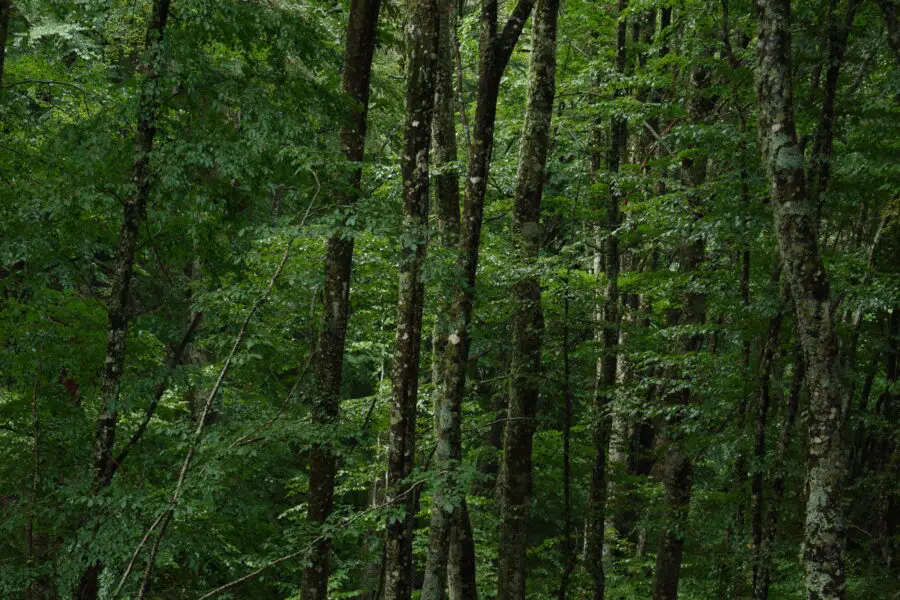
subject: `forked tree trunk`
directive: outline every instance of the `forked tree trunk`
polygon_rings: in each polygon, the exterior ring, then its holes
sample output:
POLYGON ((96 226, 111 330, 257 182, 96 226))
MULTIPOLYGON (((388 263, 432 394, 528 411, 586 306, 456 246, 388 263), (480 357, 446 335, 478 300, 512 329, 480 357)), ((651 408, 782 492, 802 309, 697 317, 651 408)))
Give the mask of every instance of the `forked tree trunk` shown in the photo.
MULTIPOLYGON (((340 232, 329 237, 325 266, 323 323, 319 337, 315 366, 318 393, 314 400, 311 419, 318 430, 333 428, 338 421, 342 371, 349 309, 349 294, 354 240, 340 232)), ((371 70, 381 0, 352 0, 350 8, 341 88, 353 104, 350 117, 341 130, 341 147, 347 161, 353 164, 348 184, 337 196, 338 207, 351 205, 359 194, 364 153, 371 70)), ((310 522, 321 527, 332 511, 337 459, 326 443, 314 446, 310 459, 310 486, 308 516, 310 522)), ((326 600, 330 570, 330 539, 326 536, 311 552, 309 566, 305 569, 301 600, 326 600)))
MULTIPOLYGON (((497 32, 497 0, 482 0, 478 87, 471 143, 469 147, 463 214, 461 219, 456 261, 457 276, 446 326, 446 341, 440 349, 440 373, 435 379, 439 385, 438 393, 447 397, 437 401, 444 405, 461 409, 465 388, 470 343, 469 332, 472 316, 484 204, 494 136, 493 131, 501 78, 535 0, 519 0, 501 32, 497 32)), ((460 511, 454 511, 455 519, 451 532, 449 577, 451 598, 475 599, 476 595, 474 541, 464 500, 460 511)))
POLYGON ((397 324, 392 372, 391 424, 388 463, 388 502, 396 502, 402 514, 388 518, 385 560, 385 600, 410 600, 413 584, 412 544, 415 496, 407 479, 414 465, 416 413, 424 290, 422 271, 427 245, 429 170, 429 157, 435 81, 435 60, 438 48, 439 21, 436 0, 411 0, 407 33, 409 56, 407 83, 407 116, 402 168, 404 210, 400 273, 397 310, 397 324))
MULTIPOLYGON (((131 295, 131 286, 135 255, 140 226, 144 218, 151 185, 150 157, 156 132, 156 120, 161 100, 158 82, 163 38, 169 14, 170 0, 154 0, 146 37, 143 63, 146 70, 138 104, 138 119, 134 158, 131 175, 135 189, 125 202, 123 220, 120 231, 108 306, 107 347, 101 386, 101 410, 98 418, 93 463, 94 488, 98 491, 109 485, 117 467, 112 457, 115 444, 119 394, 124 367, 131 295)), ((78 600, 95 600, 99 592, 98 579, 103 567, 98 561, 89 565, 83 573, 74 594, 78 600)))
POLYGON ((527 538, 532 488, 532 445, 536 410, 540 387, 541 351, 543 328, 540 281, 537 271, 537 260, 541 245, 541 207, 555 91, 556 37, 559 0, 537 0, 533 22, 529 87, 516 181, 512 231, 517 265, 512 292, 517 310, 513 318, 509 400, 498 494, 500 517, 497 600, 525 600, 527 538))
MULTIPOLYGON (((810 395, 808 430, 807 492, 804 555, 808 600, 844 600, 846 593, 842 551, 844 542, 843 502, 844 470, 843 425, 847 398, 840 377, 829 284, 817 239, 819 198, 807 193, 803 153, 798 141, 794 119, 791 67, 791 0, 757 0, 759 21, 758 62, 759 134, 772 197, 778 242, 785 274, 793 299, 805 361, 810 395)), ((825 186, 817 185, 820 194, 825 186)))

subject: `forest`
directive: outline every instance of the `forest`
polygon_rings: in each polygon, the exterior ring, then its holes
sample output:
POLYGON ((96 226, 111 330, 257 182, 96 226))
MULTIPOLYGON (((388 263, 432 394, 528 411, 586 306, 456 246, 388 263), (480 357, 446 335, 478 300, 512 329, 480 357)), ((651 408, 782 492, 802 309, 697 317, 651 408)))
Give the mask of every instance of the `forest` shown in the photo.
POLYGON ((900 600, 900 2, 890 0, 0 0, 0 598, 14 600, 900 600))

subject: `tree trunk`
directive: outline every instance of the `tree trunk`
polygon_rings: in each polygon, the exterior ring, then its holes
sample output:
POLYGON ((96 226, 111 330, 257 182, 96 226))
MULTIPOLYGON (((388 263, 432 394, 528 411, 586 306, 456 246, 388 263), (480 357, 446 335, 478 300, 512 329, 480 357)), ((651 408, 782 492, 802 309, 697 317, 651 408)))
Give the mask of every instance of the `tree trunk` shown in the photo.
MULTIPOLYGON (((349 309, 349 294, 354 240, 340 232, 329 237, 325 266, 323 321, 318 343, 315 367, 318 390, 312 410, 313 425, 319 430, 333 428, 338 421, 342 371, 349 309)), ((350 8, 341 88, 353 104, 351 116, 341 130, 341 148, 348 161, 353 164, 347 191, 338 195, 337 206, 351 205, 359 194, 364 153, 371 69, 375 46, 380 0, 352 0, 350 8)), ((310 522, 322 527, 332 510, 337 458, 326 444, 314 446, 310 459, 310 486, 308 516, 310 522)), ((326 600, 330 570, 330 540, 326 536, 310 554, 310 563, 305 571, 301 600, 326 600)))
POLYGON ((754 454, 755 464, 751 478, 751 500, 750 504, 751 540, 754 553, 758 553, 761 545, 763 533, 763 468, 766 456, 765 436, 771 397, 771 380, 775 351, 778 344, 783 313, 779 312, 771 321, 767 338, 764 347, 760 367, 759 396, 755 423, 754 444, 754 454))
POLYGON ((888 34, 888 42, 898 65, 900 65, 900 24, 898 24, 898 9, 896 0, 876 0, 883 14, 888 34))
MULTIPOLYGON (((471 144, 468 149, 468 159, 463 216, 460 226, 456 267, 459 283, 455 284, 446 329, 446 343, 440 344, 440 374, 436 377, 437 393, 447 398, 437 400, 442 406, 456 407, 460 414, 464 394, 470 344, 469 329, 471 324, 484 204, 493 140, 493 131, 501 77, 535 0, 519 0, 501 32, 497 33, 497 0, 482 0, 479 69, 479 79, 471 144)), ((458 594, 467 600, 476 596, 474 543, 464 498, 451 532, 449 577, 451 584, 451 597, 458 594)))
POLYGON ((791 68, 790 0, 758 0, 759 25, 758 62, 759 134, 770 186, 779 247, 798 322, 810 389, 808 469, 804 557, 808 600, 844 600, 846 592, 842 552, 844 540, 844 529, 842 503, 844 475, 843 431, 846 397, 839 375, 837 348, 828 281, 817 240, 819 199, 807 193, 802 150, 798 142, 794 120, 791 68))
MULTIPOLYGON (((685 533, 690 505, 693 470, 691 460, 680 446, 681 433, 677 430, 681 420, 680 411, 694 400, 694 392, 688 382, 681 382, 682 389, 674 394, 672 401, 676 408, 666 428, 665 436, 667 445, 663 467, 664 500, 666 525, 659 541, 653 585, 653 600, 677 600, 685 533)), ((703 66, 693 69, 690 82, 695 94, 689 105, 689 113, 694 121, 702 122, 713 110, 713 100, 705 96, 704 90, 710 86, 710 72, 703 66)), ((694 326, 704 323, 706 316, 706 298, 703 292, 689 291, 683 295, 683 302, 677 322, 685 326, 694 326)), ((693 274, 697 272, 704 258, 705 242, 694 233, 695 239, 688 241, 681 249, 679 262, 682 273, 693 274)), ((706 181, 708 157, 702 154, 698 157, 684 159, 680 167, 686 186, 696 189, 706 181)), ((680 351, 686 354, 697 353, 702 345, 702 336, 688 333, 679 340, 680 351)), ((698 222, 702 215, 701 198, 695 193, 690 193, 689 209, 698 222)))
MULTIPOLYGON (((597 337, 601 343, 601 356, 597 364, 597 375, 593 411, 593 434, 594 458, 588 502, 588 515, 585 563, 592 580, 592 599, 603 600, 605 593, 605 577, 603 561, 607 513, 607 462, 609 450, 610 424, 609 410, 614 391, 617 367, 618 321, 618 280, 619 264, 618 241, 615 232, 619 224, 619 211, 620 193, 616 177, 627 143, 627 125, 622 118, 614 118, 611 123, 611 134, 606 166, 610 182, 606 204, 607 214, 607 226, 606 237, 603 241, 603 255, 595 261, 595 274, 599 275, 602 269, 607 279, 604 302, 598 313, 599 329, 597 337)), ((616 72, 620 75, 624 74, 627 59, 626 48, 627 25, 624 16, 628 0, 618 0, 617 13, 620 18, 617 26, 616 47, 616 72)), ((595 174, 599 169, 599 155, 592 158, 595 174)), ((595 135, 595 144, 599 152, 599 135, 595 135)))
MULTIPOLYGON (((107 348, 101 387, 101 411, 98 418, 93 465, 95 490, 109 486, 117 466, 112 459, 115 442, 119 393, 124 368, 132 277, 140 225, 145 215, 151 181, 150 158, 156 132, 156 119, 161 99, 157 83, 159 75, 160 49, 169 14, 170 0, 154 0, 145 44, 144 63, 147 74, 142 85, 138 106, 138 122, 135 143, 135 157, 132 167, 132 180, 135 186, 134 192, 126 199, 108 305, 107 348)), ((93 562, 83 573, 75 593, 77 600, 96 600, 98 593, 98 578, 103 566, 98 562, 93 562)))
POLYGON ((12 9, 11 0, 0 0, 0 89, 2 89, 5 62, 6 44, 8 36, 8 32, 11 10, 12 9))
POLYGON ((478 596, 475 577, 476 571, 476 558, 474 550, 474 540, 466 503, 464 498, 461 505, 454 513, 454 522, 451 529, 450 549, 447 573, 450 600, 477 600, 478 596))
MULTIPOLYGON (((462 506, 454 506, 447 500, 460 494, 456 475, 462 455, 461 440, 460 406, 452 403, 453 399, 443 387, 440 359, 446 346, 449 326, 446 317, 452 292, 450 285, 442 284, 438 299, 433 336, 434 421, 436 441, 433 465, 440 475, 433 494, 427 558, 421 596, 422 600, 442 600, 446 583, 451 530, 462 506)), ((432 129, 432 147, 436 183, 435 204, 438 242, 451 256, 458 240, 459 226, 459 187, 453 87, 455 32, 455 2, 451 0, 440 0, 438 52, 435 74, 435 102, 432 129)))
POLYGON ((768 502, 768 510, 763 528, 762 538, 755 552, 755 560, 753 572, 753 600, 767 600, 771 573, 771 566, 777 532, 778 510, 785 491, 785 464, 792 436, 792 431, 804 382, 804 369, 802 353, 799 347, 795 349, 792 380, 788 400, 782 417, 780 433, 771 467, 773 475, 772 490, 768 502))
POLYGON ((529 87, 516 182, 512 233, 518 267, 512 291, 517 310, 513 319, 509 401, 498 497, 500 517, 500 550, 498 560, 498 600, 524 600, 526 585, 526 552, 532 488, 532 445, 536 410, 540 387, 541 351, 543 328, 540 281, 536 272, 538 255, 541 247, 541 200, 544 187, 555 87, 557 21, 559 0, 537 0, 533 22, 529 87))
POLYGON ((402 169, 404 209, 400 275, 398 294, 397 323, 392 373, 391 421, 388 466, 388 502, 399 502, 403 515, 388 518, 385 565, 385 599, 390 600, 410 600, 413 582, 412 544, 415 496, 407 480, 414 464, 416 412, 424 289, 422 270, 426 252, 427 238, 429 157, 435 81, 434 74, 438 42, 439 25, 436 0, 411 0, 407 33, 409 56, 407 95, 407 117, 402 169))
POLYGON ((562 392, 564 405, 562 434, 563 450, 563 522, 561 548, 563 570, 560 581, 559 600, 567 600, 570 576, 574 568, 575 559, 573 554, 572 531, 571 470, 571 435, 573 406, 570 382, 569 334, 568 326, 569 318, 569 279, 568 272, 564 283, 563 300, 562 344, 563 386, 562 392))

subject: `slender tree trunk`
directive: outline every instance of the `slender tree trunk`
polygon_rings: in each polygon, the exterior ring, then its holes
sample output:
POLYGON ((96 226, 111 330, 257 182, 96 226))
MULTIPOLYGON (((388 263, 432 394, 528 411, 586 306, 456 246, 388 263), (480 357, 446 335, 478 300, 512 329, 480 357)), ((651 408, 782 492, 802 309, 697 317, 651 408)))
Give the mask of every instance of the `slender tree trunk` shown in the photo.
POLYGON ((513 241, 518 268, 512 291, 517 310, 513 318, 509 400, 499 490, 500 530, 499 534, 501 551, 498 558, 498 600, 524 600, 526 585, 526 550, 532 488, 532 446, 536 409, 539 395, 543 325, 540 280, 536 272, 538 255, 541 247, 541 207, 555 91, 556 37, 559 0, 537 0, 533 22, 529 87, 516 182, 513 221, 513 241))
MULTIPOLYGON (((440 359, 446 346, 449 326, 447 318, 452 290, 449 285, 443 285, 438 294, 435 328, 433 334, 433 381, 436 391, 434 395, 434 419, 436 442, 434 465, 440 476, 434 490, 430 524, 428 550, 421 596, 422 600, 439 600, 443 598, 447 574, 451 530, 461 508, 450 505, 447 500, 460 492, 457 488, 457 468, 462 455, 460 414, 461 406, 452 404, 453 399, 443 387, 440 359)), ((452 255, 458 241, 459 227, 459 181, 457 169, 457 154, 453 81, 456 19, 454 0, 439 0, 439 31, 437 63, 435 69, 435 103, 432 130, 432 140, 436 186, 435 201, 438 243, 452 255)))
MULTIPOLYGON (((39 358, 37 365, 31 400, 31 422, 33 439, 32 458, 33 463, 32 482, 28 504, 28 513, 25 532, 26 536, 26 549, 28 565, 33 571, 37 566, 37 560, 34 535, 35 523, 35 515, 39 490, 41 483, 41 473, 40 469, 41 457, 40 439, 41 437, 38 398, 41 382, 41 372, 42 364, 39 358)), ((41 598, 43 585, 39 577, 32 576, 25 591, 26 600, 37 600, 41 598)), ((39 354, 43 355, 43 346, 40 346, 39 354)))
MULTIPOLYGON (((603 241, 603 256, 595 261, 595 274, 599 275, 602 269, 607 279, 604 302, 598 312, 599 328, 597 333, 602 353, 597 365, 597 376, 593 407, 593 435, 594 457, 588 503, 588 517, 585 536, 585 563, 592 580, 592 600, 603 600, 605 596, 605 575, 603 561, 607 513, 607 462, 609 450, 610 424, 609 411, 616 379, 618 332, 618 281, 619 263, 618 240, 615 232, 619 224, 619 211, 620 193, 616 177, 622 157, 627 149, 627 125, 622 118, 614 118, 611 123, 609 148, 607 156, 607 171, 610 178, 609 192, 606 203, 607 215, 606 237, 603 241)), ((617 5, 616 71, 620 75, 624 74, 627 60, 627 26, 624 16, 628 0, 618 0, 617 5)), ((599 126, 595 131, 595 152, 600 151, 599 126)), ((599 171, 600 157, 593 156, 592 171, 599 171)))
POLYGON ((397 322, 392 374, 391 421, 388 466, 388 502, 402 499, 400 506, 406 512, 398 517, 389 517, 387 524, 385 579, 385 599, 390 600, 410 600, 413 584, 412 544, 415 497, 406 480, 411 473, 414 464, 416 412, 424 289, 422 270, 427 244, 429 156, 435 84, 435 59, 437 54, 439 26, 436 0, 411 0, 407 30, 409 53, 406 132, 402 165, 404 206, 402 255, 398 295, 397 322))
MULTIPOLYGON (((156 120, 160 102, 158 80, 163 38, 169 13, 170 0, 154 0, 145 45, 144 65, 147 73, 142 86, 138 106, 138 121, 132 177, 135 191, 126 199, 108 305, 107 345, 101 389, 101 411, 98 419, 93 464, 95 489, 102 489, 111 483, 117 464, 112 460, 115 443, 119 393, 124 368, 132 277, 140 225, 145 215, 151 182, 150 156, 156 132, 156 120)), ((77 600, 96 600, 98 593, 98 578, 103 566, 98 562, 93 562, 83 573, 75 593, 77 600)))
MULTIPOLYGON (((666 450, 663 467, 664 502, 666 517, 666 526, 659 540, 653 586, 652 600, 677 600, 686 528, 690 503, 693 472, 693 464, 680 445, 681 434, 678 430, 681 419, 680 411, 694 400, 694 393, 688 382, 682 382, 682 389, 674 394, 672 400, 676 408, 671 419, 666 425, 666 450)), ((690 76, 695 95, 688 108, 694 122, 703 122, 713 110, 713 102, 704 92, 710 85, 710 72, 704 67, 696 67, 690 76)), ((703 292, 690 291, 685 293, 678 321, 681 325, 694 326, 704 323, 706 316, 706 298, 703 292)), ((682 272, 693 275, 699 269, 706 251, 702 237, 688 242, 681 249, 679 262, 682 272)), ((686 184, 696 190, 706 181, 708 157, 702 154, 698 157, 682 160, 681 171, 686 184)), ((702 336, 695 334, 683 335, 679 342, 681 353, 690 354, 698 352, 702 345, 702 336)), ((690 194, 689 210, 698 221, 702 216, 701 198, 695 192, 690 194)))
POLYGON ((755 464, 751 478, 751 500, 750 504, 751 542, 755 555, 760 552, 763 534, 763 473, 766 454, 766 446, 765 437, 771 397, 771 378, 776 348, 778 344, 783 313, 779 312, 771 321, 767 338, 764 347, 760 367, 759 396, 755 423, 754 444, 754 454, 755 464))
MULTIPOLYGON (((493 131, 501 78, 526 20, 531 12, 535 0, 519 0, 501 32, 497 33, 497 0, 482 0, 478 91, 471 143, 468 149, 468 158, 463 215, 460 226, 456 268, 461 282, 454 286, 445 343, 442 348, 438 393, 448 398, 438 400, 442 405, 456 407, 460 412, 464 395, 470 343, 469 330, 472 317, 484 203, 493 142, 493 131)), ((455 521, 451 532, 449 577, 451 584, 451 597, 476 598, 474 541, 464 500, 460 511, 454 511, 455 521)))
MULTIPOLYGON (((313 423, 319 430, 333 427, 338 422, 342 371, 349 311, 349 294, 354 240, 340 232, 329 238, 325 266, 323 323, 319 337, 315 366, 318 389, 312 412, 313 423)), ((350 8, 341 88, 353 103, 351 117, 341 130, 341 144, 344 155, 353 166, 347 191, 338 195, 338 205, 351 205, 359 194, 366 136, 366 129, 371 70, 381 0, 352 0, 350 8)), ((322 527, 332 511, 337 457, 326 444, 314 446, 310 459, 310 487, 308 517, 312 523, 322 527)), ((309 564, 305 571, 301 600, 326 600, 330 570, 330 540, 326 537, 312 551, 309 564)))
POLYGON ((888 42, 898 65, 900 65, 900 23, 898 23, 898 18, 900 11, 898 8, 896 0, 876 0, 883 14, 888 34, 888 42))
POLYGON ((834 128, 836 120, 835 111, 837 93, 838 79, 846 51, 847 40, 861 0, 849 0, 843 19, 837 14, 838 0, 830 0, 829 9, 830 13, 826 44, 827 54, 821 114, 816 128, 810 162, 806 176, 808 194, 814 203, 817 215, 822 206, 830 174, 834 128))
MULTIPOLYGON (((798 142, 794 120, 791 68, 791 0, 757 0, 760 26, 757 50, 758 58, 759 135, 771 190, 778 242, 786 276, 794 303, 806 365, 810 395, 806 517, 804 554, 808 600, 843 600, 847 594, 843 564, 844 525, 842 503, 844 475, 843 425, 847 399, 840 377, 829 284, 817 241, 819 198, 807 193, 803 154, 798 142)), ((817 184, 817 190, 821 195, 825 186, 817 184)))
POLYGON ((570 576, 574 568, 574 562, 572 536, 571 466, 571 435, 573 404, 570 383, 569 334, 568 328, 569 314, 569 281, 567 276, 564 284, 562 336, 563 388, 562 392, 564 405, 562 436, 563 441, 563 524, 561 548, 563 567, 560 584, 559 600, 567 600, 570 576))
POLYGON ((12 7, 11 0, 0 0, 0 89, 2 89, 5 62, 6 44, 7 41, 10 17, 12 7))
MULTIPOLYGON (((653 584, 652 600, 677 600, 684 545, 684 540, 690 503, 693 474, 693 466, 689 458, 679 444, 678 425, 681 417, 676 415, 667 425, 663 443, 667 445, 662 465, 663 475, 665 518, 666 525, 659 539, 653 584)), ((705 296, 700 293, 692 292, 685 295, 680 323, 687 326, 701 324, 705 317, 705 296)), ((680 262, 684 272, 693 273, 699 268, 704 252, 703 241, 695 241, 682 249, 680 262)), ((692 402, 693 393, 689 387, 676 393, 671 400, 678 411, 692 402)), ((701 339, 699 335, 687 335, 680 341, 681 350, 686 353, 696 352, 700 349, 701 339)))
POLYGON ((804 368, 802 352, 798 346, 794 352, 793 375, 788 400, 782 417, 780 432, 771 466, 773 475, 772 490, 767 503, 768 508, 762 532, 762 538, 755 552, 755 559, 753 573, 753 600, 767 600, 771 575, 771 568, 777 531, 777 527, 780 504, 785 490, 785 464, 792 437, 792 431, 804 382, 804 368))

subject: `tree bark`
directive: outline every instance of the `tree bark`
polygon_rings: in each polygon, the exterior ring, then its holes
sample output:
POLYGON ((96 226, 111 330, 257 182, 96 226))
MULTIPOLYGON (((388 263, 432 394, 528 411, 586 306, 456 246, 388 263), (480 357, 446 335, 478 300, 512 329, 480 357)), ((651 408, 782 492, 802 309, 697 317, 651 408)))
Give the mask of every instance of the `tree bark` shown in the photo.
MULTIPOLYGON (((685 533, 690 505, 693 471, 691 460, 680 446, 679 426, 682 418, 680 411, 694 400, 694 393, 689 383, 683 380, 680 389, 671 400, 675 408, 665 435, 667 446, 663 467, 664 500, 666 525, 659 541, 653 585, 652 600, 677 600, 685 533)), ((714 106, 714 101, 705 95, 705 91, 710 85, 710 74, 707 68, 700 66, 691 73, 691 85, 695 94, 687 108, 694 122, 701 122, 708 117, 714 106)), ((684 294, 677 322, 685 326, 694 326, 704 323, 706 316, 706 298, 703 292, 689 291, 684 294)), ((705 254, 705 242, 694 233, 694 239, 687 241, 681 250, 679 260, 682 273, 693 274, 699 270, 705 254)), ((695 158, 684 159, 680 167, 686 186, 696 189, 706 181, 708 156, 702 154, 695 158)), ((681 353, 689 354, 698 352, 702 345, 702 335, 688 334, 681 337, 679 344, 681 353)), ((693 191, 689 197, 689 210, 697 221, 702 217, 701 198, 693 191)))
POLYGON ((828 28, 826 45, 827 54, 821 113, 817 124, 810 162, 806 177, 809 195, 816 208, 817 213, 821 209, 830 175, 833 137, 836 118, 835 113, 838 79, 846 51, 847 40, 861 0, 849 0, 843 20, 837 14, 838 0, 830 0, 828 28))
POLYGON ((573 405, 570 381, 569 334, 568 326, 570 309, 568 273, 564 283, 563 300, 562 344, 563 386, 562 392, 564 405, 562 434, 563 450, 563 522, 561 547, 563 570, 560 581, 559 600, 567 600, 570 577, 575 563, 573 552, 572 529, 571 472, 571 434, 573 411, 573 405))
POLYGON ((8 34, 9 24, 12 6, 11 0, 0 0, 0 89, 2 89, 5 63, 6 45, 8 34))
POLYGON ((541 245, 541 207, 555 91, 556 39, 559 0, 537 0, 533 25, 528 97, 517 171, 512 233, 517 267, 512 292, 517 310, 513 318, 509 400, 503 447, 503 457, 498 494, 500 517, 500 550, 498 560, 498 600, 524 600, 526 587, 526 550, 532 488, 532 447, 536 409, 539 395, 543 325, 540 282, 537 272, 537 260, 541 245))
POLYGON ((805 374, 801 348, 797 347, 794 353, 793 375, 788 399, 782 418, 780 432, 771 466, 772 474, 772 490, 767 503, 768 507, 761 540, 755 551, 753 574, 753 600, 767 600, 771 575, 771 566, 777 533, 778 511, 785 489, 785 463, 792 437, 792 430, 799 404, 799 398, 803 388, 805 374))
MULTIPOLYGON (((434 421, 436 441, 434 464, 439 476, 433 495, 433 504, 430 521, 428 550, 421 596, 421 600, 442 600, 447 579, 451 530, 465 500, 457 483, 457 468, 462 456, 460 415, 462 406, 452 404, 452 397, 443 391, 440 359, 446 346, 449 326, 447 318, 452 290, 449 284, 442 284, 438 296, 433 337, 433 383, 437 392, 434 396, 434 421)), ((432 129, 432 148, 436 186, 435 201, 437 232, 437 240, 443 249, 451 256, 458 240, 459 226, 459 179, 457 169, 457 154, 453 81, 456 19, 454 0, 439 0, 439 30, 437 63, 435 67, 435 102, 432 129)))
POLYGON ((451 529, 450 546, 447 574, 448 575, 449 600, 477 600, 478 596, 475 576, 476 572, 476 558, 474 550, 474 540, 466 502, 464 497, 460 509, 454 512, 454 522, 451 529))
POLYGON ((888 42, 897 63, 900 67, 900 23, 898 23, 898 9, 896 0, 876 0, 882 12, 887 30, 888 36, 888 42))
MULTIPOLYGON (((447 396, 437 401, 442 405, 461 409, 465 388, 470 343, 469 330, 471 324, 485 196, 494 136, 494 125, 501 78, 524 25, 536 0, 519 0, 501 32, 497 32, 497 0, 482 0, 478 88, 471 143, 469 147, 463 213, 460 226, 456 260, 457 281, 451 294, 452 302, 446 327, 446 342, 440 345, 440 373, 436 378, 437 394, 447 396)), ((476 598, 474 543, 464 497, 451 531, 449 576, 451 598, 476 598)))
POLYGON ((808 376, 810 399, 808 430, 807 491, 804 556, 808 600, 844 600, 846 593, 843 559, 844 528, 842 502, 844 478, 843 425, 847 398, 840 377, 829 284, 817 241, 819 199, 807 193, 803 154, 798 142, 794 118, 791 69, 791 0, 757 0, 760 25, 757 51, 758 61, 759 134, 773 201, 778 242, 786 277, 793 299, 808 376))
MULTIPOLYGON (((138 104, 138 120, 135 144, 135 157, 132 168, 133 193, 126 199, 108 305, 107 348, 101 387, 101 411, 98 418, 93 465, 95 490, 99 490, 109 485, 115 472, 116 465, 112 458, 115 444, 119 394, 124 368, 131 293, 131 283, 140 224, 144 218, 151 185, 150 157, 156 132, 156 120, 161 99, 157 83, 161 58, 162 42, 169 14, 170 0, 154 0, 145 43, 144 67, 146 72, 138 104)), ((96 600, 98 593, 98 578, 103 566, 98 561, 88 566, 81 576, 75 595, 78 600, 96 600)))
POLYGON ((401 501, 401 514, 388 518, 385 560, 385 599, 390 600, 409 600, 413 588, 412 531, 416 501, 407 480, 414 465, 416 413, 424 290, 422 271, 427 245, 430 134, 434 102, 435 76, 435 60, 438 49, 439 20, 436 0, 411 0, 407 30, 409 54, 407 88, 407 119, 402 168, 404 213, 395 343, 393 360, 391 418, 388 464, 388 502, 401 501))
POLYGON ((759 394, 755 424, 754 441, 754 454, 755 464, 751 478, 751 500, 750 504, 751 542, 754 554, 759 555, 763 534, 763 467, 766 456, 766 446, 765 437, 771 398, 771 378, 776 348, 778 344, 783 313, 779 312, 771 321, 760 364, 759 394))
MULTIPOLYGON (((600 342, 602 354, 597 363, 597 376, 593 407, 593 432, 594 458, 588 502, 588 520, 586 528, 586 542, 585 563, 592 580, 592 600, 603 600, 605 596, 605 576, 603 560, 606 531, 608 484, 607 463, 610 446, 610 404, 613 398, 617 368, 618 318, 618 286, 619 256, 616 230, 619 225, 619 204, 621 195, 617 178, 620 162, 627 149, 627 124, 622 118, 614 118, 611 123, 611 134, 606 166, 610 182, 606 204, 607 216, 607 230, 603 245, 603 259, 595 261, 595 274, 599 275, 602 268, 607 280, 604 301, 598 313, 599 319, 597 337, 600 342)), ((616 40, 616 73, 624 75, 627 59, 627 25, 623 14, 627 7, 627 0, 617 0, 618 20, 616 40)), ((594 157, 594 171, 599 171, 599 157, 594 157)), ((595 136, 595 144, 599 147, 599 139, 595 136)))
MULTIPOLYGON (((315 366, 318 393, 315 397, 312 412, 313 425, 319 430, 333 428, 339 418, 339 405, 349 309, 349 295, 354 239, 340 232, 329 237, 325 265, 323 322, 319 336, 315 366)), ((360 192, 365 143, 371 72, 381 0, 353 0, 350 7, 341 87, 353 104, 350 117, 341 130, 341 148, 348 162, 353 165, 348 184, 338 195, 337 206, 353 205, 360 192)), ((337 458, 327 444, 313 446, 310 460, 310 486, 308 516, 310 522, 321 527, 332 512, 337 458)), ((301 595, 302 600, 326 600, 328 593, 328 581, 330 573, 330 539, 326 536, 311 553, 310 562, 304 573, 304 584, 301 595)))

